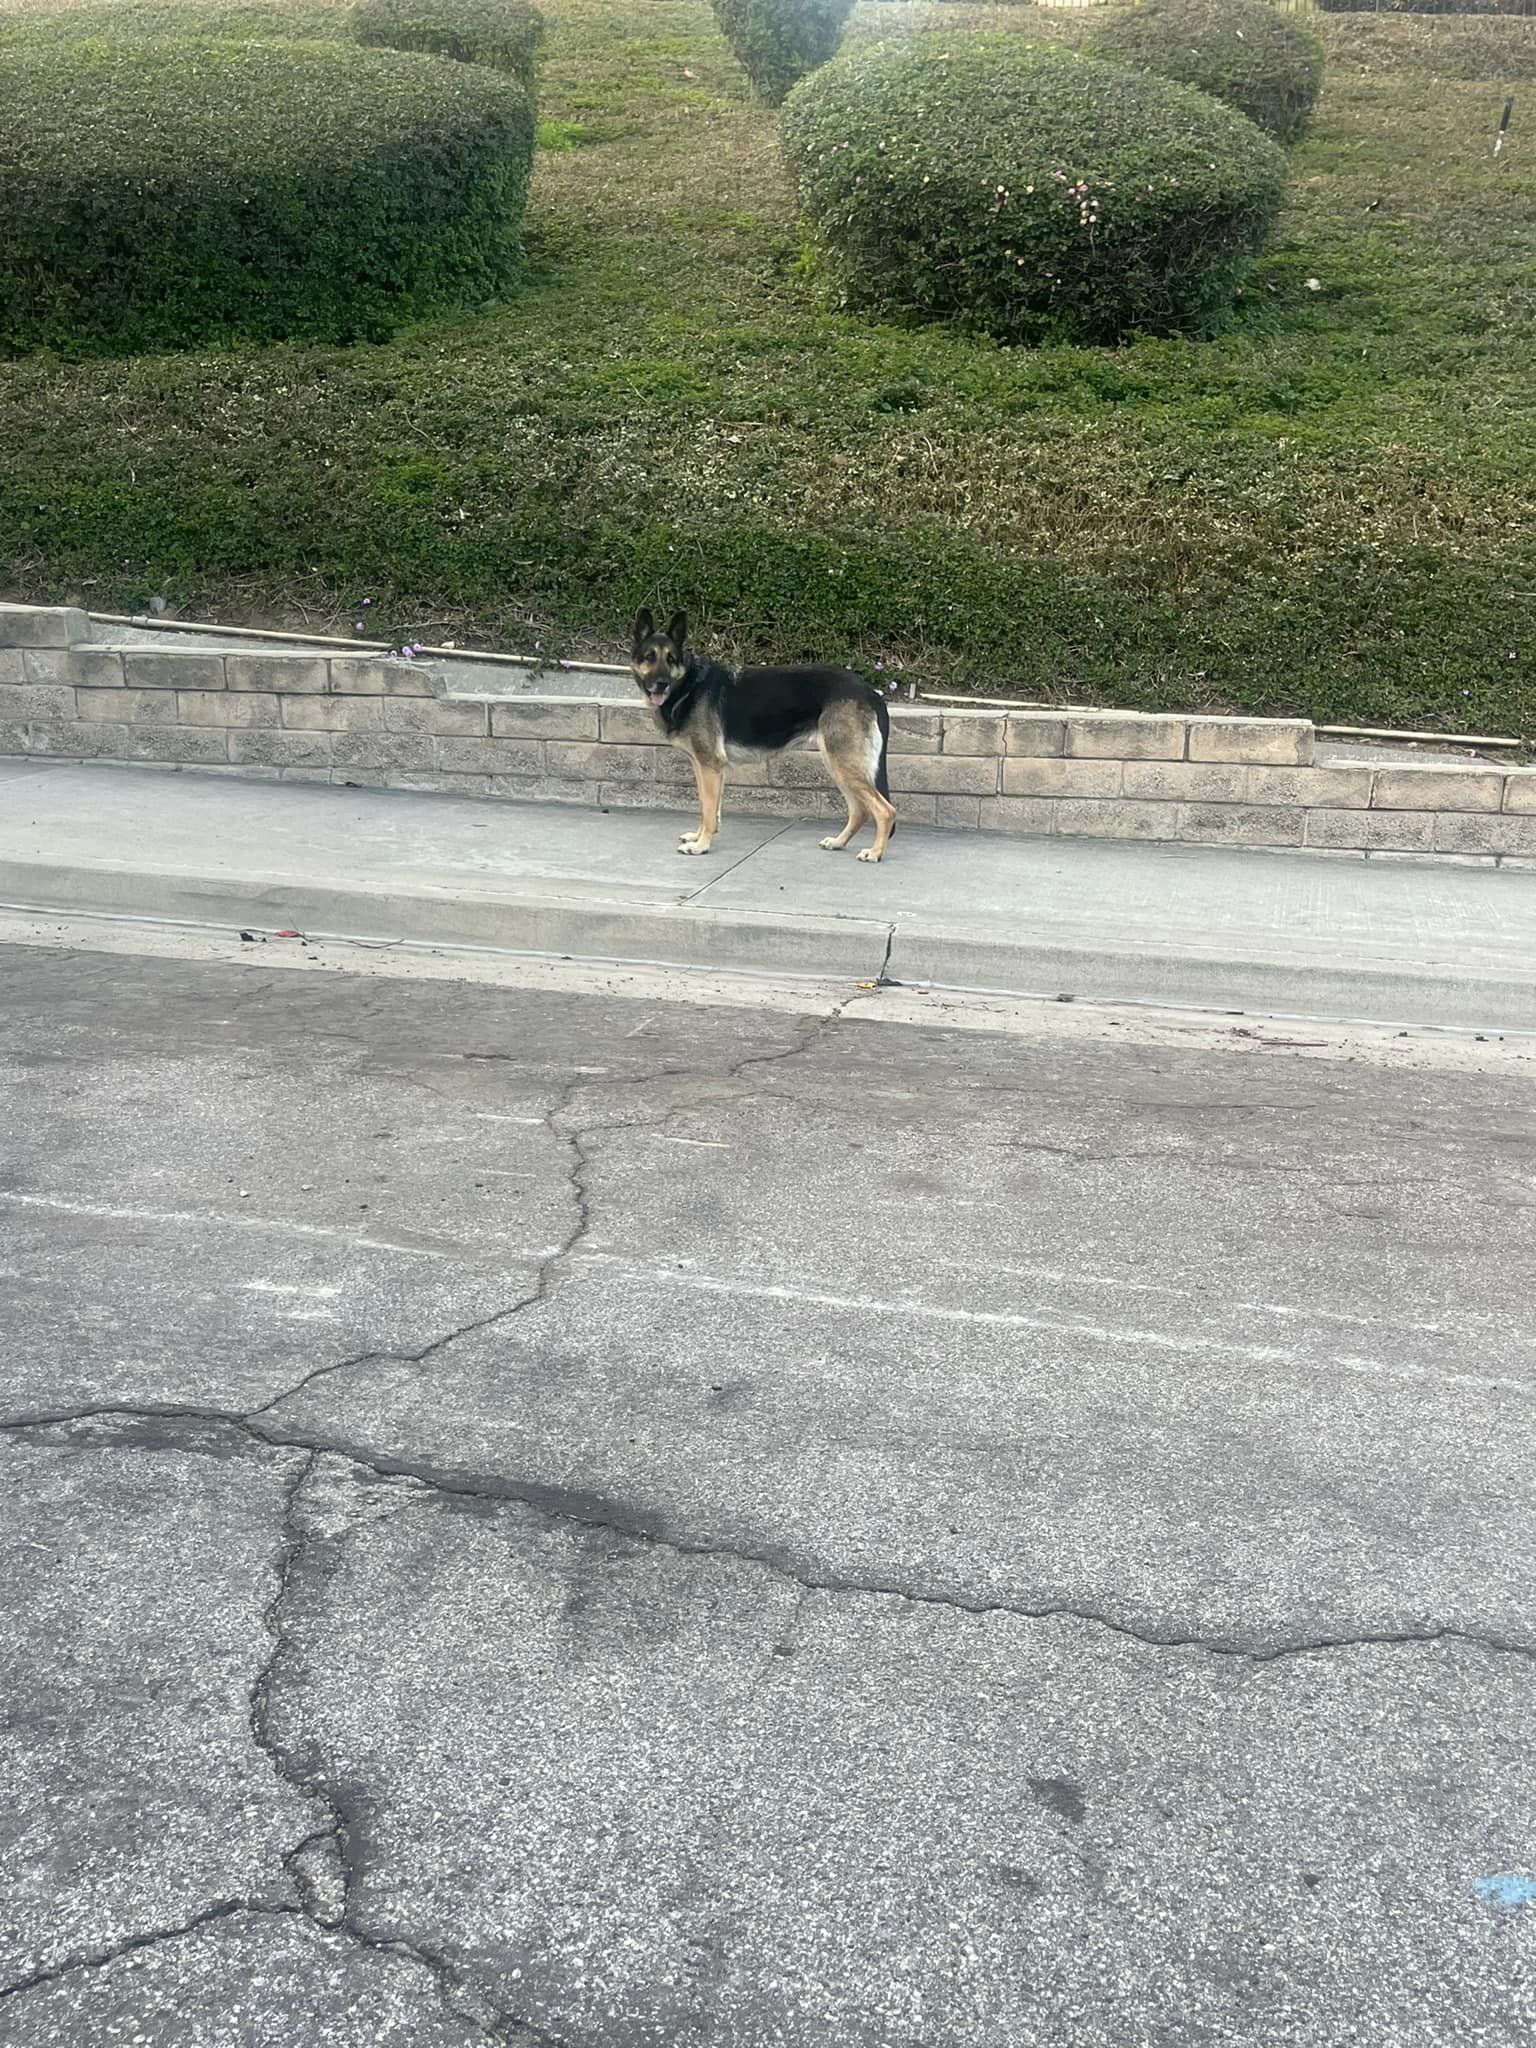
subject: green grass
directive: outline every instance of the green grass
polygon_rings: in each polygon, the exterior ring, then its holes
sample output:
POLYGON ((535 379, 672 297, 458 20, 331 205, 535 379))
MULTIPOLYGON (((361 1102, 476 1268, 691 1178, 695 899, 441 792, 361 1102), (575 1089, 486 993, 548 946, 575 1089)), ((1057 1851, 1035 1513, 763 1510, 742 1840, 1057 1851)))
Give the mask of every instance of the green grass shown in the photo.
MULTIPOLYGON (((1497 166, 1489 155, 1507 80, 1522 77, 1536 22, 1405 22, 1319 17, 1331 64, 1313 133, 1297 150, 1279 238, 1248 279, 1238 323, 1219 341, 1032 350, 852 319, 826 306, 778 165, 774 116, 755 107, 701 0, 551 0, 539 106, 556 146, 540 152, 529 210, 529 283, 508 305, 411 329, 387 346, 0 365, 0 581, 11 595, 129 610, 160 594, 189 614, 351 631, 362 605, 401 634, 615 656, 625 618, 642 602, 687 605, 716 646, 758 656, 878 659, 934 685, 1162 706, 1219 706, 1453 730, 1536 732, 1536 158, 1519 118, 1497 166)), ((1086 29, 1064 12, 866 0, 851 35, 982 24, 1069 37, 1086 29)))

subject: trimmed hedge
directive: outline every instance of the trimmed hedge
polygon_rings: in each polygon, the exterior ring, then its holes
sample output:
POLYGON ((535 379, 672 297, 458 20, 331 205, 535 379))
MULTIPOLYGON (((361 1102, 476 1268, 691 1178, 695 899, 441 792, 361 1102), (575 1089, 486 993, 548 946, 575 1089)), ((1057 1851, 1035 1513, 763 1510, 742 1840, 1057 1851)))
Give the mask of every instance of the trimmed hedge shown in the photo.
POLYGON ((1197 88, 1241 112, 1281 143, 1295 141, 1306 129, 1316 105, 1324 69, 1324 48, 1315 36, 1260 0, 1136 0, 1136 4, 1113 12, 1101 28, 1081 45, 1083 52, 1133 70, 1153 73, 1197 88))
POLYGON ((0 353, 50 348, 66 354, 155 350, 220 340, 301 337, 338 342, 378 337, 437 304, 495 298, 514 283, 535 128, 527 94, 513 80, 404 55, 334 46, 165 39, 49 45, 0 53, 0 353))
POLYGON ((354 36, 361 44, 441 56, 460 62, 482 65, 514 76, 533 96, 537 58, 544 31, 542 16, 527 0, 362 0, 351 15, 354 36))
POLYGON ((1313 0, 1319 11, 1331 13, 1391 13, 1437 15, 1496 15, 1536 17, 1536 0, 1411 0, 1371 0, 1371 4, 1361 7, 1352 0, 1313 0))
POLYGON ((1190 88, 1007 36, 938 38, 883 44, 837 59, 797 87, 785 106, 783 129, 788 162, 846 304, 955 319, 1011 340, 1075 339, 1107 343, 1133 332, 1209 331, 1230 307, 1239 272, 1272 231, 1285 187, 1285 157, 1245 117, 1190 88))
POLYGON ((120 4, 74 7, 42 13, 0 12, 0 45, 101 39, 116 40, 163 36, 255 40, 332 40, 344 33, 348 16, 340 4, 306 4, 306 0, 230 0, 230 4, 178 5, 171 0, 120 0, 120 4))
POLYGON ((757 96, 769 105, 780 105, 797 82, 835 56, 854 0, 711 0, 714 15, 724 38, 743 67, 757 96))

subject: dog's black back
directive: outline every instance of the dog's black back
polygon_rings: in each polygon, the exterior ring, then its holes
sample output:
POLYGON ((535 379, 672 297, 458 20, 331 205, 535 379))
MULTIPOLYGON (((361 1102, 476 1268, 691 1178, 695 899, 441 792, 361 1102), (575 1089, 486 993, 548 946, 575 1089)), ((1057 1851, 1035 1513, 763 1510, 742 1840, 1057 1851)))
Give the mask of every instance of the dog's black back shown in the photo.
MULTIPOLYGON (((829 706, 845 701, 873 712, 883 741, 888 737, 889 716, 882 696, 853 672, 832 666, 750 667, 736 672, 717 662, 690 655, 684 675, 657 710, 669 733, 680 732, 705 705, 716 712, 726 744, 752 750, 778 751, 815 729, 829 706)), ((883 758, 878 786, 884 793, 883 758)))

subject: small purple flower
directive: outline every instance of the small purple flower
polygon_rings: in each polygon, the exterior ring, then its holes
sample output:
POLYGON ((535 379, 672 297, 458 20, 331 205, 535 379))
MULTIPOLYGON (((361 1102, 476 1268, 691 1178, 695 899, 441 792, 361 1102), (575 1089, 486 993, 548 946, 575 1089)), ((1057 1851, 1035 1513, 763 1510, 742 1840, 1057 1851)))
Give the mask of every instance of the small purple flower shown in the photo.
POLYGON ((369 597, 365 597, 362 601, 363 607, 371 606, 373 600, 369 597))

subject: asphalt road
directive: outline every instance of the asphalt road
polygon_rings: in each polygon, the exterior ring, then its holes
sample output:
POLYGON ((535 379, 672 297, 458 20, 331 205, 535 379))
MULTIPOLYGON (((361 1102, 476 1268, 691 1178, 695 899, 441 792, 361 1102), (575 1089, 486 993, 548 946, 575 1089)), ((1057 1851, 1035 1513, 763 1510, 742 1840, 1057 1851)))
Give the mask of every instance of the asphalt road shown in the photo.
POLYGON ((0 2043, 16 2048, 922 2048, 1488 2047, 1536 2039, 1536 1098, 1527 1079, 1285 1054, 1052 1041, 760 1012, 0 948, 0 2043))

